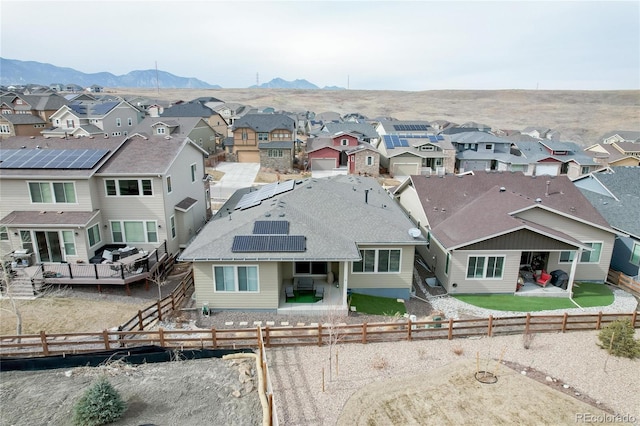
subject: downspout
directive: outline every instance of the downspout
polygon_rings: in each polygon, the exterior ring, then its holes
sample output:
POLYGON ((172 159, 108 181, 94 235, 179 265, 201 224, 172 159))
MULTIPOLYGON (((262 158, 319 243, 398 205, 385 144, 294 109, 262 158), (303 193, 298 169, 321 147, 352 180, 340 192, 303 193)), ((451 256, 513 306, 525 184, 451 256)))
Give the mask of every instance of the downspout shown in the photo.
POLYGON ((567 290, 569 293, 569 297, 570 301, 576 305, 580 309, 584 310, 584 308, 582 307, 573 300, 573 290, 572 292, 578 260, 581 256, 583 251, 582 248, 579 248, 573 260, 569 277, 569 281, 567 290))

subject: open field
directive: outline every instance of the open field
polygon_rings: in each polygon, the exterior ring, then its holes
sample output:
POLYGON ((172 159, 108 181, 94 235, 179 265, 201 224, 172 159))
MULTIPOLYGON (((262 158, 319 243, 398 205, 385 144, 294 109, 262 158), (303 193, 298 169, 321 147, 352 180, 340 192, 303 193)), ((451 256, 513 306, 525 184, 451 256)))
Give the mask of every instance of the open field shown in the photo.
POLYGON ((423 91, 419 92, 342 90, 338 91, 277 89, 162 89, 158 92, 154 89, 130 89, 108 89, 109 92, 127 96, 138 95, 165 101, 189 100, 205 96, 214 97, 227 102, 236 102, 258 107, 272 107, 289 111, 312 111, 316 113, 334 111, 342 114, 358 112, 370 118, 391 116, 398 119, 422 119, 430 121, 442 119, 460 124, 469 121, 473 121, 489 125, 495 128, 521 130, 529 126, 545 127, 559 130, 563 140, 570 140, 586 146, 596 143, 603 134, 612 130, 640 130, 640 91, 579 91, 489 90, 485 91, 457 90, 423 91))

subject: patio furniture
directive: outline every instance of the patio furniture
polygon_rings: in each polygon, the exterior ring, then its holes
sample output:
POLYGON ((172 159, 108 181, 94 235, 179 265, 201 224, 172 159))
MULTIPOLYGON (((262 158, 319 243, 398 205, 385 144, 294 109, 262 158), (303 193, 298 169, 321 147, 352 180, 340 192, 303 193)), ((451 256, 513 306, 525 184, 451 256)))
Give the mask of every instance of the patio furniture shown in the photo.
POLYGON ((301 277, 297 279, 297 290, 302 293, 312 293, 315 291, 315 287, 313 278, 307 277, 301 277))
POLYGON ((536 284, 541 285, 539 286, 545 287, 550 282, 552 277, 551 274, 545 273, 547 272, 543 270, 540 275, 536 280, 536 284))
POLYGON ((324 294, 324 287, 322 286, 320 286, 315 289, 315 293, 314 298, 315 296, 316 301, 321 300, 323 300, 324 294))
POLYGON ((288 301, 290 299, 294 299, 295 297, 294 290, 293 286, 286 286, 285 289, 286 301, 288 301))

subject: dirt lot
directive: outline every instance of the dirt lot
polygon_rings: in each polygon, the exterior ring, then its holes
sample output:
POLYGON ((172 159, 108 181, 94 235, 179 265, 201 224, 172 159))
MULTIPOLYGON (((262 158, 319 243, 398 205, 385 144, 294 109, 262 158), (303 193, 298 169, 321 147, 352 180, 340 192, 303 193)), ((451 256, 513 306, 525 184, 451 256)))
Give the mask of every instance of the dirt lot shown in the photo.
POLYGON ((258 107, 268 106, 289 111, 312 111, 316 113, 334 111, 342 114, 358 112, 370 118, 389 116, 399 119, 447 120, 460 124, 471 120, 497 128, 521 130, 529 126, 546 127, 559 130, 563 139, 573 141, 588 146, 597 142, 599 137, 611 130, 639 130, 638 111, 640 107, 640 91, 536 91, 516 90, 459 91, 451 90, 413 92, 395 91, 369 91, 347 90, 337 91, 273 89, 214 89, 206 90, 184 89, 163 89, 159 93, 152 89, 109 89, 109 92, 121 94, 126 96, 137 95, 164 101, 191 100, 202 96, 211 96, 227 102, 236 102, 258 107))

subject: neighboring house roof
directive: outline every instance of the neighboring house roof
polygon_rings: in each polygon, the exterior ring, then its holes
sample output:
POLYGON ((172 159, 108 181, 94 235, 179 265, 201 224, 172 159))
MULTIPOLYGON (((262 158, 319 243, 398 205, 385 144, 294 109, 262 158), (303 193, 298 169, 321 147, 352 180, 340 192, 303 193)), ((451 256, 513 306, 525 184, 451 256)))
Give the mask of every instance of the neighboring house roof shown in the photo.
MULTIPOLYGON (((269 185, 293 188, 272 198, 266 198, 260 204, 244 209, 235 209, 240 197, 235 195, 230 199, 181 254, 181 259, 193 261, 312 261, 353 261, 361 259, 357 244, 412 245, 426 243, 422 236, 415 239, 408 234, 408 229, 415 227, 400 208, 379 185, 374 178, 341 175, 328 178, 281 182, 269 185), (288 235, 305 237, 304 251, 292 252, 269 252, 233 253, 232 248, 235 236, 252 236, 255 221, 287 221, 289 225, 288 235), (371 227, 373 223, 384 223, 373 232, 371 227)), ((251 196, 246 189, 241 193, 251 196)))
POLYGON ((295 121, 289 116, 282 114, 247 114, 236 120, 233 126, 234 130, 241 128, 250 128, 257 132, 270 132, 277 129, 289 129, 292 133, 295 129, 295 121))
POLYGON ((203 118, 198 116, 190 117, 176 117, 163 115, 160 117, 145 117, 129 134, 139 133, 145 135, 145 136, 154 134, 153 130, 160 122, 173 129, 169 135, 173 137, 185 137, 194 130, 195 127, 200 124, 209 127, 209 126, 203 118))
POLYGON ((123 145, 99 170, 99 174, 112 176, 119 175, 133 176, 138 175, 149 175, 162 174, 166 173, 180 151, 182 151, 186 145, 190 144, 200 151, 201 151, 205 157, 207 153, 186 137, 180 142, 176 138, 168 139, 162 136, 153 136, 145 137, 136 134, 128 137, 123 145))
POLYGON ((261 149, 293 149, 294 143, 293 141, 273 141, 269 142, 262 142, 258 144, 258 148, 261 149))
POLYGON ((29 114, 2 114, 2 118, 3 118, 15 125, 32 124, 42 124, 47 123, 40 117, 35 115, 29 114))
POLYGON ((585 187, 580 188, 582 193, 609 223, 613 227, 621 231, 632 235, 640 240, 640 166, 627 167, 617 167, 609 171, 590 174, 588 178, 596 181, 605 190, 600 192, 592 191, 585 187))
POLYGON ((160 117, 194 117, 207 118, 217 113, 214 110, 204 105, 204 103, 196 100, 171 106, 172 107, 165 108, 160 117))
POLYGON ((640 143, 626 142, 614 142, 612 145, 620 152, 627 153, 636 152, 640 152, 640 143))
POLYGON ((356 152, 365 149, 369 149, 378 152, 370 143, 364 142, 359 141, 357 146, 350 146, 334 145, 334 140, 330 137, 326 136, 324 137, 317 137, 307 140, 306 149, 305 149, 307 153, 311 153, 319 150, 325 148, 329 148, 340 152, 344 151, 350 153, 356 152))
POLYGON ((603 135, 601 139, 604 140, 617 135, 625 141, 634 142, 640 141, 640 131, 619 130, 615 130, 607 133, 603 135))
POLYGON ((66 135, 70 135, 79 134, 84 131, 88 135, 102 135, 106 132, 95 125, 91 124, 85 124, 79 126, 72 129, 67 129, 59 127, 57 128, 50 128, 45 130, 41 133, 46 136, 50 136, 55 137, 58 135, 62 136, 66 135))
POLYGON ((461 133, 453 134, 450 137, 452 142, 460 144, 463 143, 477 143, 481 142, 486 143, 499 143, 503 144, 511 142, 504 139, 488 133, 477 131, 469 131, 461 133))
POLYGON ((547 234, 571 244, 576 244, 575 240, 571 237, 522 220, 516 217, 517 212, 533 208, 547 209, 606 230, 611 230, 608 223, 566 176, 543 178, 530 177, 518 172, 499 173, 495 172, 475 172, 457 176, 449 175, 443 177, 411 176, 411 182, 419 197, 433 235, 447 248, 452 248, 524 228, 547 234))
POLYGON ((96 101, 82 101, 69 104, 68 106, 79 118, 101 117, 107 114, 121 103, 118 101, 94 102, 96 101))
POLYGON ((379 136, 374 127, 368 123, 362 122, 351 122, 337 123, 329 122, 324 125, 323 130, 333 135, 341 132, 345 133, 358 134, 362 135, 366 138, 378 138, 379 136))
POLYGON ((91 138, 87 137, 66 139, 62 138, 51 138, 37 137, 33 138, 24 136, 26 137, 12 137, 2 141, 0 151, 12 149, 40 149, 44 150, 48 149, 67 150, 108 150, 108 152, 92 169, 56 169, 48 168, 38 169, 16 168, 0 168, 0 178, 24 178, 28 177, 45 178, 66 178, 71 179, 75 178, 79 179, 88 178, 94 175, 102 164, 104 164, 108 159, 123 143, 123 138, 91 138))
POLYGON ((537 140, 533 141, 521 141, 515 143, 518 151, 522 154, 520 162, 526 159, 525 163, 535 163, 547 159, 551 159, 564 163, 573 161, 581 165, 599 165, 592 156, 585 152, 578 144, 571 142, 562 142, 547 140, 542 141, 537 140), (556 152, 565 151, 567 154, 555 155, 546 150, 545 145, 556 152))

